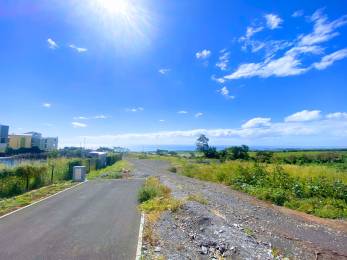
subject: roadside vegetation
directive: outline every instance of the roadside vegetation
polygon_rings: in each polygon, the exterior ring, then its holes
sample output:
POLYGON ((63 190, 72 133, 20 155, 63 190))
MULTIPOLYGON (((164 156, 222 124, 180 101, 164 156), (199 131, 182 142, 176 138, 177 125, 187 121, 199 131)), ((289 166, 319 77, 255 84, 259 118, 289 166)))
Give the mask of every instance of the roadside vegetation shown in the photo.
POLYGON ((119 160, 121 161, 118 161, 112 165, 108 166, 105 168, 98 170, 94 170, 88 173, 88 179, 91 180, 98 178, 115 179, 121 178, 126 176, 123 176, 128 172, 130 172, 132 168, 131 164, 128 162, 123 160, 119 160))
MULTIPOLYGON (((14 168, 6 167, 0 167, 0 198, 6 198, 18 195, 28 191, 52 184, 70 180, 72 179, 73 167, 80 165, 86 166, 88 172, 94 173, 103 167, 96 158, 69 158, 52 156, 45 161, 41 161, 22 164, 14 168)), ((112 165, 123 158, 120 154, 109 154, 106 159, 106 165, 112 165)))
POLYGON ((95 178, 104 173, 106 178, 118 178, 122 177, 121 171, 130 167, 128 163, 122 160, 122 154, 114 153, 109 153, 106 158, 106 168, 102 168, 102 165, 94 158, 71 158, 52 156, 49 157, 46 162, 41 161, 22 164, 12 168, 0 164, 0 215, 5 214, 11 211, 29 204, 40 199, 77 184, 72 181, 73 166, 81 165, 86 166, 88 174, 87 178, 91 177, 91 179, 95 178))
POLYGON ((170 189, 164 185, 160 183, 159 179, 155 177, 148 177, 143 187, 139 190, 138 194, 139 208, 142 212, 146 213, 146 219, 143 236, 144 241, 152 246, 156 246, 158 243, 158 238, 154 231, 154 225, 155 223, 163 212, 169 210, 173 212, 177 211, 182 205, 182 201, 176 199, 172 197, 170 189))
POLYGON ((48 186, 44 187, 25 193, 21 195, 15 196, 11 198, 0 200, 0 216, 1 216, 15 210, 28 205, 43 198, 54 194, 60 191, 68 188, 78 184, 71 181, 65 181, 63 182, 58 183, 48 186))
MULTIPOLYGON (((0 169, 0 199, 15 196, 42 187, 70 180, 72 179, 73 167, 79 165, 86 166, 88 172, 94 172, 104 167, 96 158, 74 158, 58 157, 57 154, 53 153, 44 161, 40 161, 21 164, 13 168, 1 166, 0 169)), ((106 165, 112 165, 123 158, 121 154, 108 154, 106 158, 106 165)))
POLYGON ((230 147, 220 151, 208 145, 208 137, 200 136, 197 141, 197 153, 188 152, 172 154, 161 151, 153 155, 146 154, 146 158, 169 160, 172 165, 168 170, 172 172, 177 172, 188 177, 195 178, 206 181, 221 183, 254 196, 260 199, 272 202, 277 205, 283 206, 321 217, 328 218, 347 218, 347 151, 286 151, 274 152, 264 151, 250 152, 247 146, 238 146, 230 147))
POLYGON ((155 177, 149 177, 146 181, 144 185, 139 191, 138 195, 138 199, 140 203, 140 209, 146 213, 159 213, 168 210, 173 211, 177 211, 181 205, 181 201, 173 198, 171 195, 171 190, 167 187, 160 183, 159 179, 155 177))

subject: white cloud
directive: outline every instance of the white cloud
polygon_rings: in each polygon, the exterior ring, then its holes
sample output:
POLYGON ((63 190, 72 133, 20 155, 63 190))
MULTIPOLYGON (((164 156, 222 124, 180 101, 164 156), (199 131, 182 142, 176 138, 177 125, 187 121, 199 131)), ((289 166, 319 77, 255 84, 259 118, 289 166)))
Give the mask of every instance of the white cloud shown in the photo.
POLYGON ((311 16, 311 20, 314 24, 313 32, 310 33, 305 35, 301 35, 299 38, 299 45, 313 45, 325 42, 339 35, 339 34, 340 33, 336 32, 336 29, 346 24, 347 22, 347 15, 345 15, 331 22, 328 21, 327 16, 323 14, 323 10, 319 9, 311 16))
POLYGON ((83 128, 87 127, 87 124, 78 122, 73 122, 71 123, 74 129, 75 128, 83 128))
POLYGON ((204 115, 203 114, 202 112, 199 112, 195 114, 195 117, 198 118, 204 115))
POLYGON ((167 68, 161 68, 163 69, 159 69, 158 72, 163 75, 164 75, 170 72, 172 70, 167 68))
POLYGON ((104 115, 100 114, 102 115, 97 115, 92 118, 96 119, 107 119, 111 117, 109 116, 104 115))
POLYGON ((176 113, 181 114, 188 114, 188 112, 184 110, 180 110, 182 111, 179 111, 176 113))
POLYGON ((271 125, 271 118, 256 117, 256 118, 251 119, 249 120, 241 126, 244 129, 260 127, 267 127, 271 125))
POLYGON ((225 83, 226 80, 222 77, 220 78, 218 78, 214 75, 212 75, 211 78, 212 80, 217 82, 221 84, 225 83))
POLYGON ((133 108, 127 108, 126 111, 129 112, 135 112, 133 113, 138 112, 144 111, 144 108, 142 107, 135 107, 133 108))
POLYGON ((83 116, 77 116, 72 118, 75 120, 87 120, 90 118, 83 116))
POLYGON ((280 25, 283 21, 278 15, 272 14, 268 14, 264 16, 266 20, 266 23, 269 29, 270 28, 272 30, 280 27, 280 25))
POLYGON ((199 59, 204 59, 208 58, 211 54, 211 51, 206 49, 205 49, 201 51, 196 53, 196 58, 199 59))
POLYGON ((222 70, 226 70, 228 66, 229 60, 230 52, 228 52, 224 50, 222 51, 221 52, 221 57, 220 55, 219 60, 216 64, 216 66, 222 70))
POLYGON ((277 59, 270 59, 263 62, 257 63, 250 63, 242 64, 232 73, 223 77, 227 80, 244 78, 257 77, 266 78, 272 76, 283 77, 302 74, 308 70, 308 68, 304 68, 300 66, 301 62, 296 56, 287 53, 283 56, 277 59))
POLYGON ((322 116, 320 115, 321 111, 319 110, 314 110, 310 111, 308 110, 304 110, 299 112, 298 112, 286 117, 285 120, 285 122, 300 122, 311 121, 319 119, 322 116))
POLYGON ((88 49, 87 48, 77 47, 76 45, 72 44, 70 44, 69 47, 73 49, 79 53, 82 53, 88 51, 88 49))
POLYGON ((160 119, 159 122, 162 123, 166 121, 164 119, 160 119))
POLYGON ((258 51, 265 47, 265 43, 260 41, 253 40, 251 39, 253 35, 257 33, 262 31, 265 28, 261 26, 257 27, 248 26, 247 28, 245 36, 241 36, 238 41, 243 43, 243 44, 241 48, 244 51, 250 49, 253 53, 258 51))
POLYGON ((229 95, 230 93, 229 89, 225 86, 223 87, 217 91, 226 98, 229 99, 233 99, 236 97, 229 95))
MULTIPOLYGON (((343 49, 322 57, 320 62, 315 62, 312 64, 307 65, 303 64, 304 58, 308 55, 322 55, 324 52, 324 48, 318 44, 328 40, 329 40, 339 34, 335 30, 335 29, 347 23, 347 16, 344 16, 330 23, 322 13, 320 9, 312 15, 311 19, 314 23, 313 33, 305 35, 300 35, 295 41, 272 41, 265 43, 267 53, 264 60, 260 62, 256 62, 240 64, 237 69, 230 74, 224 76, 224 80, 233 80, 243 78, 259 77, 263 78, 272 77, 284 77, 298 75, 305 73, 313 69, 317 69, 322 70, 333 64, 336 61, 347 57, 347 48, 343 49), (279 57, 275 57, 276 52, 287 47, 292 47, 279 57)), ((248 42, 247 44, 254 44, 248 42)), ((251 51, 258 51, 256 49, 251 51)))
POLYGON ((261 26, 257 27, 253 27, 249 26, 248 28, 247 26, 246 33, 245 37, 247 38, 250 38, 255 34, 262 31, 265 28, 261 26))
MULTIPOLYGON (((266 54, 264 60, 259 62, 246 63, 240 64, 234 72, 224 77, 224 79, 234 79, 254 77, 261 77, 265 78, 270 76, 283 77, 303 74, 313 69, 324 69, 331 65, 334 61, 345 58, 346 53, 344 49, 322 58, 322 62, 316 62, 310 65, 303 64, 304 58, 308 55, 322 55, 324 50, 319 44, 326 42, 340 34, 335 30, 347 23, 347 14, 333 21, 328 21, 327 16, 323 14, 322 9, 315 12, 310 18, 310 21, 313 22, 313 29, 311 33, 301 35, 292 41, 276 40, 265 41, 253 40, 251 38, 261 27, 257 29, 248 26, 246 34, 238 40, 242 43, 242 50, 249 50, 254 53, 264 49, 266 54), (275 57, 279 50, 290 48, 280 57, 275 57)), ((267 23, 270 29, 278 28, 282 22, 282 19, 273 14, 266 15, 267 23)), ((298 11, 295 15, 299 15, 302 13, 298 11)))
POLYGON ((105 145, 110 146, 120 145, 125 146, 138 145, 169 144, 185 144, 190 145, 194 144, 197 137, 201 134, 207 135, 214 143, 235 145, 245 143, 258 145, 264 143, 282 147, 288 144, 299 146, 305 144, 311 147, 315 145, 320 146, 331 144, 331 140, 337 140, 336 144, 341 145, 347 145, 346 141, 341 143, 341 140, 347 140, 347 120, 341 120, 321 119, 323 120, 295 122, 269 122, 269 120, 264 120, 264 124, 248 128, 230 128, 208 129, 199 129, 167 131, 138 133, 132 133, 114 134, 91 136, 82 136, 70 141, 78 144, 86 138, 88 145, 97 147, 105 145))
POLYGON ((51 49, 57 49, 59 46, 58 45, 53 39, 49 38, 47 39, 48 47, 51 49))
POLYGON ((42 106, 46 108, 50 108, 51 106, 51 104, 49 103, 43 103, 42 106))
POLYGON ((331 119, 347 119, 347 112, 334 112, 336 113, 331 113, 327 115, 326 114, 326 118, 331 119))
POLYGON ((300 17, 304 15, 304 11, 302 10, 299 10, 295 11, 292 15, 292 17, 300 17))
POLYGON ((330 66, 336 61, 343 59, 347 57, 347 48, 343 49, 342 49, 327 55, 321 58, 321 61, 319 62, 314 63, 313 66, 314 67, 319 70, 323 70, 330 66))

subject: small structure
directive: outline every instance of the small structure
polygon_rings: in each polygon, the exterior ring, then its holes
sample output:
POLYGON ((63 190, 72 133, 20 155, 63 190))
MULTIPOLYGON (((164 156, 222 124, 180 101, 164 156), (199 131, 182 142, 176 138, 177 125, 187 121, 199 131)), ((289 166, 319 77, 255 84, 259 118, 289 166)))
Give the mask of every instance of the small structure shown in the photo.
POLYGON ((81 182, 85 181, 86 173, 86 167, 84 166, 74 166, 73 169, 73 181, 81 182))

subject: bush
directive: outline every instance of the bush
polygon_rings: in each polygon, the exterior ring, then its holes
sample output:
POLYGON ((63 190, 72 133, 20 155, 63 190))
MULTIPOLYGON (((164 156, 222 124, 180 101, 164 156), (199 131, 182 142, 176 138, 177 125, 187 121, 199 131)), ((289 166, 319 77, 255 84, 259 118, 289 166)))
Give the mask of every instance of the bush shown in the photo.
POLYGON ((149 177, 146 181, 144 186, 139 190, 138 197, 139 202, 144 202, 152 199, 156 197, 168 197, 171 191, 169 188, 159 182, 159 179, 158 179, 154 177, 149 177))
POLYGON ((146 181, 144 185, 139 191, 138 196, 138 200, 141 204, 140 209, 148 213, 149 212, 161 212, 167 210, 176 211, 182 204, 182 202, 171 197, 171 190, 164 185, 160 183, 159 179, 155 177, 149 177, 146 181))
POLYGON ((270 163, 272 160, 273 156, 273 152, 272 152, 261 151, 257 152, 255 156, 255 160, 258 162, 265 163, 270 163))
POLYGON ((108 166, 112 165, 117 162, 117 161, 122 160, 122 154, 120 153, 108 153, 106 157, 106 166, 108 166))
POLYGON ((158 190, 154 187, 145 187, 147 186, 143 187, 139 190, 138 197, 139 202, 142 203, 149 200, 154 198, 158 196, 158 190))
POLYGON ((168 170, 171 172, 176 173, 177 172, 177 168, 173 166, 171 166, 171 168, 170 166, 168 170))

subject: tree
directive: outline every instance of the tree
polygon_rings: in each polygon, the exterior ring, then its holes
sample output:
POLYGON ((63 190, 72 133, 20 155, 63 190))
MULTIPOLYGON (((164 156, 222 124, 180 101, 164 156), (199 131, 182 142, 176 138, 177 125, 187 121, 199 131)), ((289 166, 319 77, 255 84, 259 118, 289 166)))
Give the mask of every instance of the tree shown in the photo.
POLYGON ((50 151, 47 156, 49 157, 47 158, 58 158, 59 156, 59 151, 55 149, 55 150, 50 151))
POLYGON ((205 156, 205 157, 210 158, 219 158, 219 154, 216 148, 217 147, 208 147, 208 149, 203 151, 205 156))
POLYGON ((249 159, 249 153, 248 155, 249 147, 245 145, 241 145, 243 146, 235 146, 228 148, 225 149, 226 155, 226 159, 233 160, 242 159, 240 160, 245 160, 249 159))
POLYGON ((256 161, 259 162, 266 163, 270 163, 272 160, 273 156, 273 152, 262 151, 258 151, 255 156, 256 161))
POLYGON ((168 150, 164 150, 158 149, 156 150, 156 154, 161 156, 162 155, 166 155, 170 152, 168 150))
POLYGON ((204 152, 208 150, 209 148, 209 144, 208 146, 209 139, 203 134, 201 134, 198 138, 196 142, 197 150, 197 151, 204 152))

